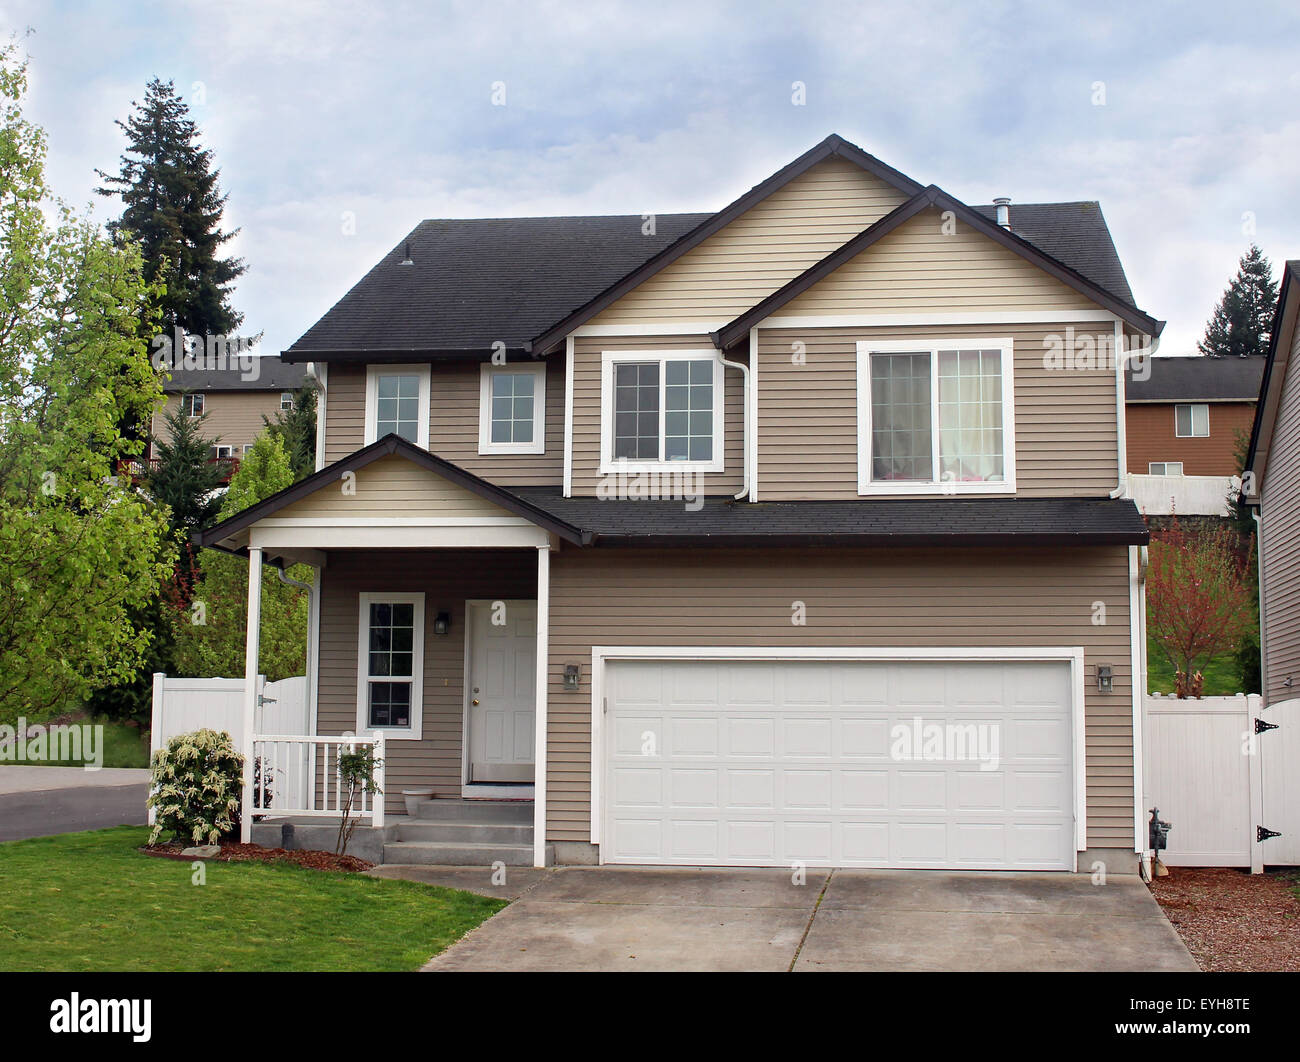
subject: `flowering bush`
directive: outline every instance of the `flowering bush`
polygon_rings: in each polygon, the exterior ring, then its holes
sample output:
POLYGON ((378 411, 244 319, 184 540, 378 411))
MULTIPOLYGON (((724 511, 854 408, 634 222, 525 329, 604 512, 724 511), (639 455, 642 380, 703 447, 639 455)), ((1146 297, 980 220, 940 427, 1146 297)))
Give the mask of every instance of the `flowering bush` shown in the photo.
POLYGON ((239 810, 242 781, 243 757, 236 749, 229 734, 207 728, 169 739, 166 747, 154 753, 151 763, 152 790, 147 805, 155 811, 155 823, 150 838, 151 845, 167 832, 173 839, 195 843, 218 843, 220 836, 233 832, 239 810))

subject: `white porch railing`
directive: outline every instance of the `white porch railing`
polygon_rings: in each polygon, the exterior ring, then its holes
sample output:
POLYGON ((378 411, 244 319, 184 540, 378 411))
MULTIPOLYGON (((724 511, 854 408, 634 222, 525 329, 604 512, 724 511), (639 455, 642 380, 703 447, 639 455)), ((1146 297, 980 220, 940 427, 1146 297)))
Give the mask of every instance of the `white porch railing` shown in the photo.
POLYGON ((369 818, 374 827, 384 826, 384 801, 385 775, 383 734, 368 738, 349 735, 324 736, 255 734, 253 738, 253 783, 252 810, 254 815, 267 816, 340 817, 347 792, 338 769, 339 753, 353 751, 359 746, 372 746, 377 764, 373 779, 380 792, 373 797, 363 790, 358 795, 358 804, 351 809, 353 814, 369 818))

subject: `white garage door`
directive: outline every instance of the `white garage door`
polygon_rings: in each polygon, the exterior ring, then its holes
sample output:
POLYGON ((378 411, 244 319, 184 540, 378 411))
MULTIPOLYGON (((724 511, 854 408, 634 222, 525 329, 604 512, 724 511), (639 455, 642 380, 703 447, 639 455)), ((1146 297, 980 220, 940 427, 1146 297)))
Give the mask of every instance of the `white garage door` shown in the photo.
POLYGON ((850 867, 1071 870, 1075 847, 1070 664, 1060 661, 787 662, 611 661, 606 669, 602 859, 610 863, 781 866, 796 863, 850 867))

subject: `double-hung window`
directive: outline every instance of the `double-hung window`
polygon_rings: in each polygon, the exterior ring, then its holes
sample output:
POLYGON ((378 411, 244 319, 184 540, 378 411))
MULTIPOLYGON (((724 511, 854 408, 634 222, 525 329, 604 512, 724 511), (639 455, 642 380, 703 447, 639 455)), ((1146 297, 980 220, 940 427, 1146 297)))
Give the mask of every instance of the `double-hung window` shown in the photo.
POLYGON ((197 418, 203 415, 205 410, 205 395, 201 393, 188 393, 180 395, 180 408, 182 416, 193 418, 197 418))
POLYGON ((1175 431, 1176 437, 1209 437, 1209 404, 1175 404, 1175 431))
POLYGON ((485 364, 481 367, 480 382, 479 454, 541 454, 545 452, 545 363, 502 365, 485 364))
POLYGON ((859 494, 956 493, 1008 493, 1014 491, 1014 440, 1012 344, 1008 338, 944 341, 858 343, 859 494))
POLYGON ((358 733, 380 731, 391 737, 419 738, 421 734, 424 608, 424 595, 420 593, 361 593, 360 598, 358 661, 358 733))
POLYGON ((280 407, 281 411, 291 411, 294 406, 294 396, 293 392, 282 392, 280 395, 280 407))
POLYGON ((681 467, 707 472, 724 471, 723 394, 723 368, 715 351, 606 351, 602 360, 602 417, 601 472, 681 467))
POLYGON ((389 434, 394 434, 420 447, 428 448, 429 418, 430 367, 426 365, 370 365, 367 372, 365 444, 369 444, 389 434))

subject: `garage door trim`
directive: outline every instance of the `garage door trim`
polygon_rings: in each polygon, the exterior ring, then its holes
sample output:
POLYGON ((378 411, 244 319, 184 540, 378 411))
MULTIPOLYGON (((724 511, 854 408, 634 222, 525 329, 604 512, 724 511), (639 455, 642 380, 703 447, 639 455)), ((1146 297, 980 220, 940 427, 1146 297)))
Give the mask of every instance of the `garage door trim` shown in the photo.
POLYGON ((606 665, 612 662, 628 660, 689 661, 827 661, 883 661, 894 662, 931 661, 950 662, 973 661, 1013 662, 1026 661, 1059 661, 1071 664, 1071 746, 1074 776, 1074 845, 1076 853, 1086 850, 1086 789, 1084 648, 1078 647, 812 647, 696 646, 592 646, 591 713, 591 799, 590 816, 591 844, 601 845, 608 760, 605 747, 606 665))

